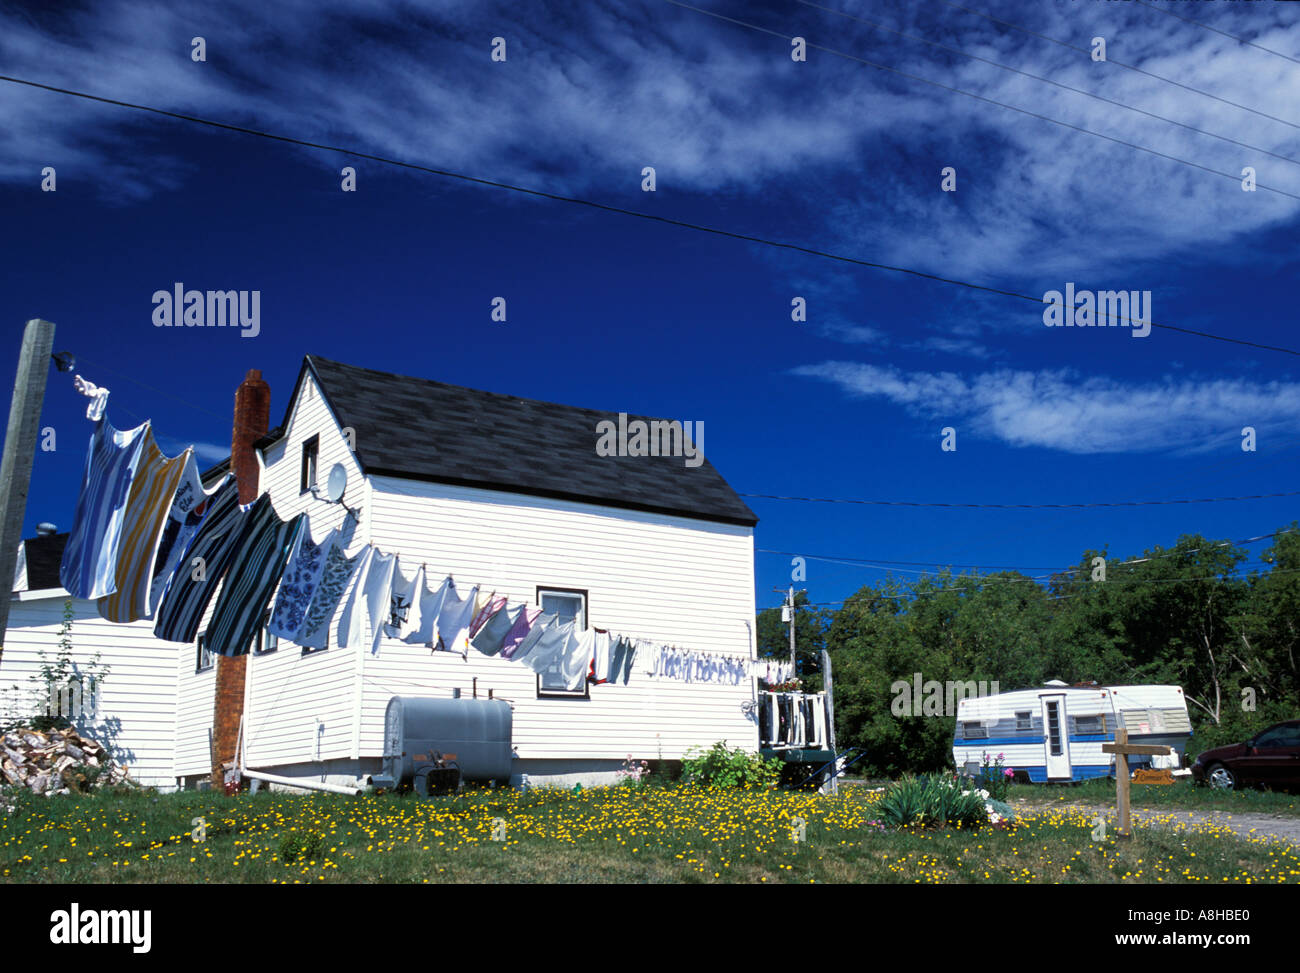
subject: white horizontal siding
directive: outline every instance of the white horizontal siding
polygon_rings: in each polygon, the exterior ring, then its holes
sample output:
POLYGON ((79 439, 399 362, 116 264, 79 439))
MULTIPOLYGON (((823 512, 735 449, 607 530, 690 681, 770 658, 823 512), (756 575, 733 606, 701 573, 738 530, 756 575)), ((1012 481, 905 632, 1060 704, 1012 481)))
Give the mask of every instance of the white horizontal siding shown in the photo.
MULTIPOLYGON (((450 572, 463 594, 476 582, 515 601, 535 604, 537 587, 586 589, 589 620, 593 626, 701 651, 749 657, 754 614, 751 528, 454 486, 372 477, 370 535, 377 548, 400 554, 406 574, 424 562, 434 584, 450 572)), ((481 697, 490 688, 514 705, 513 739, 520 759, 680 758, 686 749, 726 739, 734 746, 756 747, 758 730, 741 706, 753 697, 753 682, 732 686, 651 679, 636 671, 627 685, 591 686, 591 699, 537 699, 536 676, 523 665, 470 652, 468 659, 383 639, 378 658, 364 658, 360 754, 371 757, 382 753, 384 709, 391 694, 448 696, 454 686, 467 695, 476 676, 481 697)))
MULTIPOLYGON (((75 662, 87 665, 97 652, 109 670, 104 680, 94 718, 78 724, 79 730, 113 749, 114 759, 128 767, 136 782, 163 787, 175 785, 174 753, 177 723, 176 669, 178 652, 184 653, 184 647, 153 638, 151 621, 121 625, 107 622, 98 615, 94 601, 73 599, 74 618, 70 634, 75 662)), ((39 675, 42 650, 51 662, 59 651, 59 636, 67 593, 58 588, 44 594, 13 601, 0 667, 0 712, 5 720, 28 717, 35 714, 32 677, 39 675)))

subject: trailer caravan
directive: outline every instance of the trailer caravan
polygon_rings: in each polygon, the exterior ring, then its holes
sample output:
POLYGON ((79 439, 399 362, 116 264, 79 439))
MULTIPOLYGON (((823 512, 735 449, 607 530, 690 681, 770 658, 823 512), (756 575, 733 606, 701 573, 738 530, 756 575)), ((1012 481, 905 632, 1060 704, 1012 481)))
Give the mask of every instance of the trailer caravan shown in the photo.
POLYGON ((1114 775, 1114 754, 1102 753, 1102 744, 1114 741, 1116 727, 1127 728, 1130 743, 1167 745, 1174 751, 1170 755, 1130 758, 1129 765, 1179 771, 1191 727, 1182 687, 1153 685, 1078 688, 1055 682, 1041 687, 959 700, 953 748, 954 762, 959 772, 975 772, 987 757, 990 761, 1003 754, 1003 765, 1032 782, 1076 781, 1114 775))

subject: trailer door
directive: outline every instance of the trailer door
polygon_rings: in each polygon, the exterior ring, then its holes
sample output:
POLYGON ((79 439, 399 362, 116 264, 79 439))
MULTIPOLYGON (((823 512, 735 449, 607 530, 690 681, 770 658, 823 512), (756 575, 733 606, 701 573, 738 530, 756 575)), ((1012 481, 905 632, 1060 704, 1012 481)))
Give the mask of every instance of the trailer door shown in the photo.
POLYGON ((1072 773, 1069 754, 1067 725, 1066 694, 1041 696, 1044 733, 1044 743, 1046 774, 1048 780, 1071 779, 1072 773))

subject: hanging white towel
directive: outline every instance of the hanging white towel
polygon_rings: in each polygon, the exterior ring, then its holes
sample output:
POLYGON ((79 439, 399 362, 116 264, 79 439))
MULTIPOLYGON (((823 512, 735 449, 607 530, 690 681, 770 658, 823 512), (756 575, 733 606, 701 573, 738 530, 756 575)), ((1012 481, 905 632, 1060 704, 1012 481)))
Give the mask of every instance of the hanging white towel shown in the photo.
POLYGON ((564 648, 560 669, 565 688, 571 691, 583 689, 593 656, 595 640, 595 632, 590 629, 579 631, 575 630, 570 633, 564 648))
POLYGON ((368 547, 364 562, 357 572, 357 577, 339 623, 338 640, 339 647, 349 647, 361 641, 365 620, 369 621, 371 636, 371 654, 377 654, 389 606, 393 575, 397 562, 397 555, 381 553, 373 547, 368 547))
POLYGON ((437 625, 437 636, 435 640, 443 650, 466 654, 468 650, 467 642, 469 627, 475 612, 475 600, 479 590, 476 585, 463 599, 458 597, 453 584, 447 592, 440 610, 437 625))

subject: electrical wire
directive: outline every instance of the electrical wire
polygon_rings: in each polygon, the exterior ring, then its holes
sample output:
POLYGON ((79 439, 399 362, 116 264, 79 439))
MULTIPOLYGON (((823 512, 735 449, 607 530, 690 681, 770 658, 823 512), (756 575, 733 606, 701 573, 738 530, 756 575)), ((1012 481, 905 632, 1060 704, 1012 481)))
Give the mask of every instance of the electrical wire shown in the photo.
MULTIPOLYGON (((1180 88, 1193 93, 1280 123, 1300 130, 1300 124, 1273 115, 1154 73, 1142 68, 1111 58, 1109 52, 1105 63, 1116 66, 1180 88)), ((1086 55, 1091 55, 1089 48, 1077 46, 997 18, 985 13, 965 6, 952 0, 937 0, 950 7, 961 10, 1000 25, 1086 55)))
MULTIPOLYGON (((953 86, 906 72, 894 67, 813 43, 805 39, 805 47, 895 74, 906 79, 923 83, 1048 122, 1055 125, 1099 138, 1237 182, 1241 179, 1241 175, 1220 170, 1135 143, 1006 103, 953 86)), ((795 35, 785 34, 688 4, 678 0, 662 0, 669 4, 788 41, 793 40, 795 35)), ((1256 187, 1291 199, 1300 200, 1300 195, 1256 182, 1256 187)))
MULTIPOLYGON (((872 261, 820 249, 630 209, 583 198, 564 195, 395 159, 344 147, 311 141, 109 98, 11 76, 0 75, 0 81, 53 92, 288 144, 338 153, 383 164, 571 204, 783 250, 868 268, 903 274, 1042 305, 1040 297, 909 268, 872 261)), ((1300 357, 1300 350, 1267 344, 1161 323, 1143 321, 1150 327, 1227 343, 1300 357)), ((675 0, 664 0, 679 6, 687 7, 675 0)))
POLYGON ((737 494, 743 498, 838 504, 932 508, 975 509, 1072 509, 1130 507, 1228 502, 1280 498, 1300 495, 1300 491, 1283 492, 1251 495, 1197 498, 1126 501, 1033 504, 1023 503, 979 503, 933 502, 792 496, 745 493, 737 494))
POLYGON ((1136 0, 1138 5, 1162 14, 1193 25, 1205 30, 1214 32, 1243 44, 1266 52, 1285 59, 1300 65, 1300 59, 1291 56, 1245 39, 1241 37, 1194 19, 1184 17, 1143 0, 1136 0))
POLYGON ((1107 104, 1125 109, 1202 135, 1257 152, 1300 167, 1299 160, 1213 132, 1061 82, 1023 70, 919 36, 908 34, 883 24, 807 0, 794 0, 802 5, 833 14, 891 33, 903 38, 932 46, 957 55, 984 63, 1006 71, 1039 81, 1107 104))

